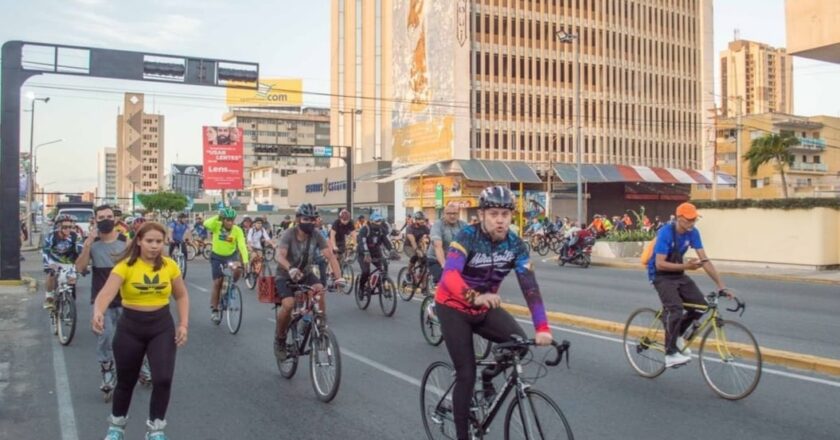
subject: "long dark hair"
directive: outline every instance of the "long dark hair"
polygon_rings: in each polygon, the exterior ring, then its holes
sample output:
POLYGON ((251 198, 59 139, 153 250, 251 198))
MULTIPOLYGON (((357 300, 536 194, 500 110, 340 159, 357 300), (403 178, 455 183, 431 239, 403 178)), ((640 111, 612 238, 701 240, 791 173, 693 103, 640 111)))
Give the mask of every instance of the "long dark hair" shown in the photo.
MULTIPOLYGON (((140 259, 141 251, 140 243, 145 235, 151 231, 158 231, 166 238, 166 229, 160 223, 154 222, 145 222, 138 231, 135 236, 123 252, 117 255, 116 260, 119 261, 127 260, 127 266, 133 266, 139 257, 140 259)), ((163 266, 163 258, 162 252, 155 259, 153 267, 154 271, 159 271, 163 266)))

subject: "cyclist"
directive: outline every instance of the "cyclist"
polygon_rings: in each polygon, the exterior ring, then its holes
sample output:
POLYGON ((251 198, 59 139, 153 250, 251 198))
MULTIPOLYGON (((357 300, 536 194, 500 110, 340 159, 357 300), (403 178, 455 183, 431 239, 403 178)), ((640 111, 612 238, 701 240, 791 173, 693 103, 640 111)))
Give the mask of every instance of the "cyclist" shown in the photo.
POLYGON ((370 266, 372 259, 377 259, 377 267, 382 267, 384 256, 381 249, 383 245, 389 252, 393 247, 387 237, 388 229, 384 222, 381 214, 374 212, 370 217, 370 221, 359 229, 357 240, 358 253, 357 256, 361 271, 359 279, 359 287, 363 289, 368 289, 367 281, 371 271, 370 266))
POLYGON ((706 304, 704 296, 692 279, 685 274, 685 270, 695 270, 702 267, 715 283, 720 292, 725 292, 730 299, 732 295, 726 292, 726 287, 704 250, 699 230, 694 227, 699 215, 695 206, 687 202, 679 205, 676 210, 676 219, 659 230, 653 250, 653 256, 648 262, 648 277, 658 294, 663 305, 663 318, 665 330, 666 368, 677 367, 690 361, 690 350, 685 349, 685 341, 682 336, 694 320, 702 316, 702 312, 695 309, 684 309, 683 302, 695 304, 706 304), (699 258, 690 258, 684 261, 683 257, 690 247, 695 250, 699 258))
POLYGON ((253 221, 250 216, 245 216, 242 221, 239 225, 246 237, 252 226, 253 222, 253 221))
POLYGON ((225 207, 219 210, 218 215, 209 218, 204 221, 204 225, 212 235, 212 252, 210 260, 213 285, 211 300, 211 320, 215 323, 221 322, 221 315, 218 309, 223 278, 223 268, 229 263, 242 263, 234 272, 234 280, 238 280, 241 275, 241 267, 247 267, 249 260, 249 255, 245 236, 241 228, 235 224, 236 211, 229 207, 225 207))
POLYGON ((169 249, 168 253, 171 257, 174 251, 177 246, 185 257, 187 253, 186 243, 190 242, 191 235, 190 229, 187 222, 188 216, 185 212, 178 215, 177 219, 169 224, 169 249))
POLYGON ((338 219, 333 223, 329 237, 331 246, 334 251, 341 259, 345 259, 346 245, 348 236, 353 237, 357 233, 352 222, 350 212, 343 208, 339 213, 338 219))
POLYGON ((355 225, 355 227, 357 231, 361 229, 366 223, 366 220, 364 215, 359 215, 357 221, 355 225))
POLYGON ((203 221, 201 217, 196 217, 194 226, 193 231, 199 240, 206 240, 208 236, 208 232, 206 228, 203 224, 203 221))
POLYGON ((437 284, 440 281, 446 258, 446 251, 454 239, 467 224, 458 217, 458 209, 454 204, 449 204, 444 209, 444 218, 433 225, 430 232, 430 237, 432 245, 428 248, 426 256, 429 270, 437 284))
POLYGON ((54 307, 55 292, 57 281, 54 265, 58 264, 63 265, 74 264, 81 252, 83 244, 80 235, 75 232, 76 228, 73 217, 69 215, 62 215, 55 219, 55 230, 49 234, 44 243, 42 251, 44 266, 44 270, 47 275, 46 280, 46 289, 45 300, 42 306, 46 309, 50 309, 54 307))
POLYGON ((414 250, 414 254, 410 259, 407 272, 406 270, 407 283, 411 281, 413 270, 415 265, 420 259, 424 259, 427 249, 428 244, 426 240, 428 238, 430 231, 425 214, 421 211, 416 211, 413 216, 413 223, 406 228, 406 238, 407 242, 414 250))
POLYGON ((123 215, 122 211, 118 208, 113 208, 113 213, 115 225, 115 229, 117 233, 123 235, 128 240, 128 235, 129 227, 127 222, 123 221, 123 215))
POLYGON ((282 220, 279 225, 279 229, 282 231, 288 230, 291 226, 292 225, 291 218, 289 215, 285 215, 283 222, 282 220))
MULTIPOLYGON (((476 333, 489 340, 498 343, 511 341, 514 335, 525 339, 525 333, 510 314, 501 308, 501 298, 498 293, 500 284, 511 270, 515 270, 521 289, 531 313, 536 333, 535 340, 538 345, 549 345, 553 339, 550 331, 538 285, 523 241, 509 230, 516 199, 508 187, 494 186, 483 190, 479 198, 479 224, 466 227, 458 235, 449 248, 442 278, 435 296, 436 310, 444 340, 456 372, 453 394, 453 414, 458 440, 467 440, 469 408, 476 378, 475 357, 471 334, 476 333)), ((490 399, 495 392, 486 370, 482 375, 485 397, 490 399)))
MULTIPOLYGON (((296 226, 284 232, 278 245, 276 259, 278 263, 276 282, 276 329, 274 345, 274 353, 278 361, 284 361, 287 356, 285 340, 295 303, 294 292, 290 283, 301 283, 313 287, 312 295, 324 292, 324 287, 312 271, 313 257, 316 249, 320 251, 332 269, 333 273, 341 273, 339 265, 327 241, 315 228, 319 213, 313 204, 303 203, 296 210, 296 226)), ((326 312, 324 294, 319 297, 319 306, 323 314, 326 312)), ((337 278, 336 285, 340 288, 344 287, 346 281, 342 278, 337 278)))
POLYGON ((270 247, 273 247, 268 231, 263 227, 264 223, 263 219, 258 217, 253 222, 253 226, 248 232, 246 241, 248 246, 249 254, 253 256, 252 262, 258 258, 262 259, 264 255, 264 250, 270 247))

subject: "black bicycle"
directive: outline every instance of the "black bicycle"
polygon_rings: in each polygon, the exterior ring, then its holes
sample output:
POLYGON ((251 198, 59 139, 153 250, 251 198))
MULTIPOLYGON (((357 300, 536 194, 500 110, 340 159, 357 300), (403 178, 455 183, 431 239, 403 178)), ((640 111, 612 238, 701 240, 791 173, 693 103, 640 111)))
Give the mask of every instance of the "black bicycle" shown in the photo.
MULTIPOLYGON (((470 438, 479 439, 484 437, 507 397, 513 392, 513 397, 505 413, 504 439, 573 439, 573 433, 559 406, 546 394, 532 387, 530 383, 546 373, 530 380, 523 377, 522 366, 529 362, 530 348, 535 345, 535 340, 519 340, 494 345, 492 360, 476 360, 476 367, 481 369, 490 368, 494 374, 505 374, 505 381, 500 393, 486 397, 480 380, 476 380, 477 386, 472 399, 469 414, 470 438)), ((455 382, 455 369, 447 362, 437 361, 427 368, 422 380, 420 402, 423 423, 428 439, 456 439, 452 394, 455 382)), ((561 343, 552 342, 556 355, 554 359, 545 361, 545 365, 557 366, 565 356, 568 365, 569 342, 565 340, 561 343)))
POLYGON ((408 265, 398 271, 398 280, 397 278, 399 296, 405 301, 411 301, 416 293, 421 292, 426 296, 433 294, 436 287, 433 276, 428 267, 428 261, 425 257, 418 260, 412 267, 410 273, 408 265))
POLYGON ((382 312, 385 316, 390 317, 394 315, 397 304, 397 292, 394 283, 387 274, 388 268, 387 258, 374 258, 371 263, 373 267, 367 281, 367 286, 360 286, 360 277, 356 278, 354 291, 356 292, 354 296, 357 306, 362 310, 366 310, 370 302, 373 295, 378 295, 382 312))
POLYGON ((292 318, 286 336, 287 356, 285 360, 276 362, 282 376, 288 379, 292 378, 297 370, 298 358, 310 355, 310 376, 313 388, 318 399, 324 402, 329 402, 335 398, 339 388, 341 376, 341 361, 339 345, 334 334, 327 326, 325 317, 317 304, 321 293, 311 295, 314 290, 311 286, 303 284, 290 284, 290 288, 295 292, 295 306, 292 312, 292 318))

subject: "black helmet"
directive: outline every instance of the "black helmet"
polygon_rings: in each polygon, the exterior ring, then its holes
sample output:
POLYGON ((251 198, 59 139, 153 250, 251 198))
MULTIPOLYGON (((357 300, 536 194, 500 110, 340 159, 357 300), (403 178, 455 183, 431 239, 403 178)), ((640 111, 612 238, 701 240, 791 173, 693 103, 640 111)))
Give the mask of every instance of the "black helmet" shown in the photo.
POLYGON ((320 216, 315 206, 310 203, 304 203, 299 205, 296 211, 296 217, 311 217, 315 218, 320 216))
POLYGON ((515 208, 515 196, 509 188, 501 186, 492 186, 484 189, 479 196, 479 209, 500 208, 514 210, 515 208))
POLYGON ((413 214, 413 218, 416 220, 426 220, 426 217, 423 211, 418 211, 413 214))

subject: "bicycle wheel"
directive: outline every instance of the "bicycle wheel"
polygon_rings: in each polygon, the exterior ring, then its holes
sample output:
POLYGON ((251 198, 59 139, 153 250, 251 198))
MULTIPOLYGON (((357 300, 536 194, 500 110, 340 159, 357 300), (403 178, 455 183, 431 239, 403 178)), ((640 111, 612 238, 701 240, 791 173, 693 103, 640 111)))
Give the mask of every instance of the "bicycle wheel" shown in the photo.
POLYGON ((195 258, 198 251, 194 244, 190 243, 189 242, 186 246, 187 254, 187 260, 192 262, 195 258))
POLYGON ((257 280, 257 273, 252 271, 249 271, 245 276, 245 283, 247 287, 251 290, 255 288, 257 280))
POLYGON ((212 253, 212 249, 210 245, 207 245, 203 248, 202 255, 206 260, 210 260, 211 255, 212 253))
POLYGON ((699 353, 700 366, 704 379, 716 394, 728 400, 738 400, 746 397, 754 391, 761 377, 762 365, 762 359, 759 347, 754 337, 746 327, 738 322, 726 320, 719 320, 717 326, 710 326, 704 334, 700 344, 699 353))
POLYGON ((439 346, 443 340, 440 324, 437 318, 434 314, 434 296, 426 296, 421 303, 420 316, 420 321, 422 334, 428 343, 433 346, 439 346))
POLYGON ((665 362, 664 329, 662 321, 658 317, 658 312, 649 308, 640 308, 631 314, 626 323, 623 334, 623 344, 626 357, 633 369, 643 377, 654 378, 663 373, 665 369, 665 362))
POLYGON ((474 351, 476 359, 481 360, 486 359, 489 355, 491 351, 492 347, 492 342, 477 334, 473 332, 473 343, 474 351))
POLYGON ((382 282, 379 297, 380 306, 383 313, 386 317, 390 317, 394 315, 397 305, 397 290, 393 282, 390 278, 385 278, 382 282))
POLYGON ((324 402, 329 402, 334 399, 339 389, 341 377, 341 361, 339 345, 333 332, 329 328, 324 328, 318 331, 317 337, 313 328, 313 337, 310 342, 311 346, 310 355, 310 374, 313 388, 318 399, 324 402))
POLYGON ((423 292, 425 296, 435 296, 437 286, 434 279, 434 275, 430 272, 426 274, 423 292))
POLYGON ((370 293, 360 285, 359 279, 357 277, 354 296, 357 307, 361 310, 366 310, 369 305, 370 301, 370 293))
POLYGON ((77 313, 75 301, 67 295, 61 295, 60 304, 57 304, 58 310, 58 327, 57 325, 59 341, 62 345, 66 346, 70 344, 74 336, 77 322, 77 313))
POLYGON ((243 300, 241 291, 237 285, 232 285, 228 293, 227 307, 225 311, 227 319, 227 325, 231 334, 237 334, 241 326, 244 309, 243 308, 243 300))
POLYGON ((179 267, 181 274, 182 278, 184 279, 186 278, 187 268, 187 261, 185 256, 182 252, 178 251, 178 252, 175 259, 179 267))
POLYGON ((454 387, 455 372, 452 366, 444 362, 439 361, 431 364, 424 373, 421 383, 420 405, 422 419, 425 431, 429 440, 444 439, 456 439, 456 434, 453 414, 452 391, 454 387))
POLYGON ((540 239, 537 244, 536 249, 537 253, 541 256, 543 256, 547 255, 550 249, 549 248, 549 244, 546 239, 540 239))
POLYGON ((411 301, 414 295, 414 288, 413 283, 406 280, 406 275, 408 271, 408 267, 402 267, 398 273, 397 283, 399 296, 405 301, 411 301))
POLYGON ((49 314, 50 320, 50 325, 51 331, 53 335, 57 335, 58 333, 58 314, 56 310, 51 310, 49 314))
POLYGON ((354 289, 355 278, 355 274, 352 266, 344 262, 341 263, 342 276, 346 282, 346 287, 340 292, 343 294, 348 295, 352 293, 354 289))
POLYGON ((275 251, 273 247, 267 247, 264 251, 264 258, 265 260, 270 262, 274 259, 275 251))
POLYGON ((277 360, 277 365, 282 377, 289 379, 295 375, 298 363, 298 354, 299 350, 298 343, 300 333, 298 329, 298 324, 301 320, 298 318, 290 323, 285 339, 287 358, 282 361, 277 360))
POLYGON ((509 406, 505 417, 504 432, 504 440, 513 439, 546 440, 574 439, 573 434, 568 422, 559 407, 547 394, 535 389, 526 389, 524 399, 514 398, 509 406))

